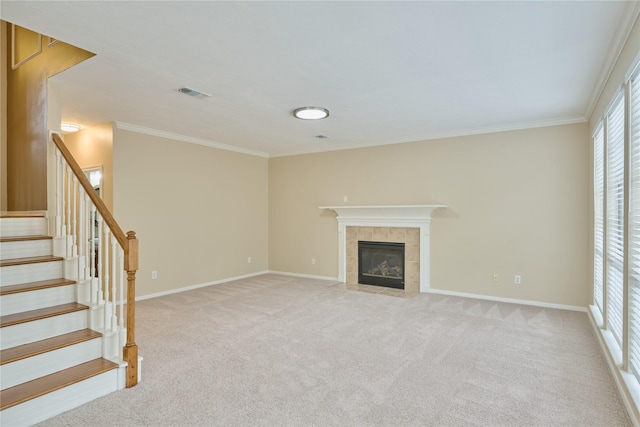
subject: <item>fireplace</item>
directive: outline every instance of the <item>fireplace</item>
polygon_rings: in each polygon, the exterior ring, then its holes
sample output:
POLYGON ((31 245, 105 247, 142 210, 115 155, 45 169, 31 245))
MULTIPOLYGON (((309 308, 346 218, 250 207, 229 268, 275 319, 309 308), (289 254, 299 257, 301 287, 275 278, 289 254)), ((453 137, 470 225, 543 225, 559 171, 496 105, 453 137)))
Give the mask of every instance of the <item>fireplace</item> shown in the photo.
POLYGON ((401 289, 405 289, 405 243, 400 243, 365 241, 358 241, 358 283, 401 289))
POLYGON ((429 279, 430 275, 430 227, 432 211, 446 207, 446 205, 428 205, 363 206, 321 206, 320 209, 333 211, 337 213, 338 231, 338 280, 350 284, 358 283, 358 252, 357 245, 358 241, 395 242, 404 242, 406 246, 405 257, 405 277, 404 292, 426 292, 430 287, 429 279))

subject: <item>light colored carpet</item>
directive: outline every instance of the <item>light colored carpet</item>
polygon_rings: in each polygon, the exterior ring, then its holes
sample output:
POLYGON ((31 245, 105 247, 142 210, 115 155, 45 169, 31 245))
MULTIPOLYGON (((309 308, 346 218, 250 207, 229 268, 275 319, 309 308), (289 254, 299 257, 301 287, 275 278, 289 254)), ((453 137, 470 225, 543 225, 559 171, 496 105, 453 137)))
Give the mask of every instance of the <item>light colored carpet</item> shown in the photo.
POLYGON ((265 275, 140 302, 137 306, 137 340, 143 357, 143 380, 137 387, 117 392, 44 422, 44 426, 148 425, 203 426, 621 426, 630 424, 585 313, 566 311, 429 294, 406 298, 348 290, 332 282, 275 275, 265 275))

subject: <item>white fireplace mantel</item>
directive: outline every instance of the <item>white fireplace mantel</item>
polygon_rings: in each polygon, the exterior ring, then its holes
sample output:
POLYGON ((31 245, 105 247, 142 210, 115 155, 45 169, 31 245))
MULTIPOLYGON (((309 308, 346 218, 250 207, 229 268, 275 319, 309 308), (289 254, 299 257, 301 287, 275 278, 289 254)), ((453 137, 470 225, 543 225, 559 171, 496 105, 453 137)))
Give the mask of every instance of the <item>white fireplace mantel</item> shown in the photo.
POLYGON ((430 286, 429 278, 430 274, 430 230, 431 214, 435 209, 448 207, 444 205, 399 205, 377 206, 324 206, 319 208, 337 212, 339 252, 339 269, 338 280, 346 282, 346 227, 395 227, 420 228, 420 292, 426 292, 430 286))

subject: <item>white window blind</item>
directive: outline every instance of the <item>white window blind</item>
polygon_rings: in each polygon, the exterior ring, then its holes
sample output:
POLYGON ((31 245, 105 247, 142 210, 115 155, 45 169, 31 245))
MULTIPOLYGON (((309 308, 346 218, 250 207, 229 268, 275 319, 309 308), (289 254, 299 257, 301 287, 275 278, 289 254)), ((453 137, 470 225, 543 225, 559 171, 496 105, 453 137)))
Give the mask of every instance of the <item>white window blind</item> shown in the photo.
POLYGON ((630 160, 629 164, 630 172, 630 193, 629 222, 630 226, 629 241, 629 266, 630 270, 629 279, 629 358, 630 370, 640 381, 640 68, 629 82, 629 132, 630 160))
POLYGON ((606 243, 607 262, 606 267, 606 325, 622 348, 623 314, 623 291, 624 235, 624 223, 625 219, 624 208, 624 99, 622 95, 614 104, 606 118, 607 122, 606 131, 607 155, 607 187, 606 228, 607 232, 606 243))
POLYGON ((603 311, 603 299, 604 247, 604 129, 601 125, 594 136, 594 302, 602 314, 603 311))

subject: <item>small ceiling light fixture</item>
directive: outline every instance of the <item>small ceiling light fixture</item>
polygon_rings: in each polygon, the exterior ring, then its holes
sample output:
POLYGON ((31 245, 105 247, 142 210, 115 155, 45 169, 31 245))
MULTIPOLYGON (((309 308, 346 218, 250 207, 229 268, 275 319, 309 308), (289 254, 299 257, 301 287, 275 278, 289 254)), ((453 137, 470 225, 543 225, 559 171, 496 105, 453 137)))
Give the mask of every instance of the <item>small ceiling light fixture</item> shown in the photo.
POLYGON ((78 124, 72 123, 61 123, 61 131, 66 132, 77 132, 82 127, 78 124))
POLYGON ((187 87, 183 87, 176 90, 179 92, 192 97, 199 98, 204 98, 211 97, 212 95, 187 87))
POLYGON ((325 108, 319 107, 309 106, 301 107, 294 110, 293 114, 296 118, 306 120, 316 120, 323 119, 329 116, 329 110, 325 108))

